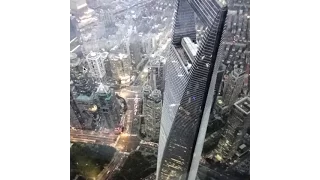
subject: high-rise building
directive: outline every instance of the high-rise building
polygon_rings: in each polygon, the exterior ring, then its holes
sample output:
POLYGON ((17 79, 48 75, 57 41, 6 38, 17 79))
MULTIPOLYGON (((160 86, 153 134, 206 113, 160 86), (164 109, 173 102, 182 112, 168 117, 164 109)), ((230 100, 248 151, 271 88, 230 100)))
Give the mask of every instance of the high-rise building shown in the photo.
POLYGON ((216 113, 222 115, 220 116, 224 116, 228 111, 228 106, 223 102, 223 98, 222 96, 218 96, 216 100, 216 103, 214 105, 214 109, 216 113))
POLYGON ((101 122, 103 126, 112 129, 116 127, 119 124, 120 120, 120 104, 115 95, 114 90, 109 87, 100 83, 99 87, 98 87, 96 92, 95 101, 98 107, 98 110, 103 117, 102 117, 105 122, 101 122))
POLYGON ((247 130, 249 126, 250 116, 250 101, 249 97, 245 97, 238 101, 233 105, 229 116, 226 124, 224 132, 222 133, 222 137, 219 142, 217 147, 214 151, 215 155, 215 159, 221 162, 227 162, 231 160, 236 153, 238 148, 241 144, 243 142, 243 138, 246 134, 247 130))
POLYGON ((110 63, 112 75, 113 77, 114 78, 121 81, 121 84, 124 84, 130 82, 131 68, 131 63, 129 58, 128 55, 120 53, 116 55, 114 54, 110 54, 108 58, 110 63))
POLYGON ((157 89, 163 92, 163 73, 163 63, 159 60, 161 59, 154 59, 156 60, 151 60, 149 64, 149 83, 152 88, 153 89, 157 89))
POLYGON ((223 101, 226 106, 232 106, 238 99, 240 93, 244 84, 245 76, 245 71, 239 68, 232 71, 229 75, 224 85, 223 96, 223 101))
POLYGON ((184 180, 195 180, 200 159, 210 112, 212 107, 216 77, 220 62, 217 58, 218 50, 224 26, 227 9, 224 1, 220 0, 204 0, 200 2, 196 0, 177 0, 173 35, 170 50, 170 54, 166 62, 164 99, 162 111, 158 156, 157 171, 157 180, 177 179, 184 180), (189 37, 193 43, 196 43, 195 18, 195 14, 202 21, 205 26, 205 30, 204 37, 200 43, 193 62, 185 53, 180 41, 185 37, 189 37), (189 62, 192 66, 187 68, 189 62))
POLYGON ((148 34, 144 36, 143 35, 142 44, 142 51, 146 54, 151 54, 156 48, 157 47, 156 38, 154 34, 148 34))
POLYGON ((91 94, 93 90, 93 86, 94 86, 92 79, 88 76, 88 66, 84 59, 79 58, 76 53, 70 53, 70 79, 72 82, 72 84, 70 85, 74 86, 77 93, 78 94, 91 94))
POLYGON ((132 70, 131 63, 131 62, 128 55, 120 53, 118 55, 120 60, 122 61, 122 65, 124 73, 125 78, 126 77, 130 77, 131 73, 131 68, 132 70))
POLYGON ((144 118, 144 133, 147 139, 157 142, 159 138, 160 129, 161 113, 162 104, 161 97, 161 91, 156 89, 152 91, 150 86, 148 86, 146 91, 145 91, 143 99, 143 109, 142 113, 144 118))
POLYGON ((93 77, 99 82, 105 82, 106 80, 106 72, 104 62, 107 58, 108 54, 107 52, 102 53, 98 52, 92 52, 88 54, 86 58, 89 66, 90 71, 93 77))
POLYGON ((70 5, 71 13, 76 16, 79 17, 83 15, 85 11, 86 12, 88 10, 88 6, 87 5, 86 0, 70 0, 70 5))
POLYGON ((114 54, 110 54, 108 58, 110 62, 111 71, 112 73, 112 77, 116 79, 120 79, 121 76, 123 76, 123 70, 122 63, 119 57, 114 54))
MULTIPOLYGON (((81 104, 85 104, 92 105, 85 100, 90 99, 92 96, 94 89, 95 83, 94 85, 93 79, 89 76, 88 71, 89 71, 88 66, 85 60, 80 58, 74 53, 70 53, 70 75, 71 85, 70 90, 71 88, 70 97, 70 105, 72 110, 71 117, 71 121, 73 121, 78 120, 82 128, 91 128, 90 126, 91 120, 88 120, 88 115, 86 112, 86 107, 81 104), (89 126, 88 124, 89 121, 89 126)), ((73 124, 78 124, 76 123, 70 123, 73 124)))
POLYGON ((129 47, 130 53, 130 58, 132 63, 136 66, 141 62, 142 58, 142 36, 141 36, 136 33, 132 33, 134 34, 131 34, 129 47))

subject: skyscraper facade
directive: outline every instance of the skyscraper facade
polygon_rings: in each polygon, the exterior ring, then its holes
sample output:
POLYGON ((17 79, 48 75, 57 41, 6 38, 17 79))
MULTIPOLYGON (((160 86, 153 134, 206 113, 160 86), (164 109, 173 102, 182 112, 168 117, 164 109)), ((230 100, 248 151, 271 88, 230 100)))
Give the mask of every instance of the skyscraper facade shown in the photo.
POLYGON ((119 124, 120 120, 120 104, 116 98, 115 94, 111 88, 101 83, 100 84, 97 89, 96 94, 95 101, 98 106, 98 110, 99 112, 103 117, 104 122, 101 122, 103 126, 112 129, 116 127, 119 124))
POLYGON ((162 104, 161 97, 161 91, 156 89, 152 91, 150 86, 148 86, 148 90, 144 91, 143 104, 143 111, 142 111, 144 118, 145 129, 144 132, 146 138, 152 141, 157 142, 159 138, 160 129, 161 113, 162 104))
POLYGON ((131 62, 136 66, 141 62, 142 58, 142 34, 140 37, 140 35, 136 33, 132 33, 130 39, 130 46, 129 44, 130 56, 131 62))
POLYGON ((72 84, 71 84, 75 91, 77 95, 85 95, 90 96, 92 93, 94 88, 94 84, 93 79, 89 76, 88 71, 89 73, 88 65, 85 61, 84 59, 78 57, 75 53, 71 53, 70 56, 70 79, 72 82, 72 84))
POLYGON ((162 112, 158 154, 157 175, 157 180, 178 179, 183 180, 188 179, 195 180, 199 163, 207 125, 212 105, 216 78, 218 69, 220 62, 216 59, 227 12, 227 8, 224 1, 216 0, 204 0, 200 2, 197 0, 177 0, 173 35, 169 58, 166 63, 164 99, 162 112), (196 44, 195 17, 195 13, 206 26, 204 36, 200 43, 193 62, 186 56, 180 41, 185 37, 189 37, 196 44), (187 67, 188 63, 193 65, 189 68, 187 67))
POLYGON ((228 106, 232 106, 238 99, 240 93, 244 84, 245 76, 245 71, 241 70, 243 69, 238 68, 238 69, 233 70, 229 75, 224 85, 223 98, 223 102, 228 106))
POLYGON ((86 109, 83 109, 83 106, 81 100, 79 102, 79 99, 91 99, 88 97, 91 97, 93 93, 95 84, 94 85, 93 79, 89 76, 88 71, 89 71, 87 63, 86 63, 85 59, 80 58, 74 53, 70 53, 70 78, 71 82, 70 87, 71 92, 70 93, 70 104, 72 112, 71 115, 71 125, 74 127, 78 127, 78 123, 74 121, 78 121, 82 128, 90 127, 91 126, 86 122, 91 121, 87 119, 86 109))
POLYGON ((106 80, 106 72, 104 62, 107 58, 108 54, 107 52, 102 53, 98 52, 92 52, 87 55, 87 59, 86 57, 89 67, 90 71, 93 77, 99 82, 105 82, 106 80))
POLYGON ((110 62, 111 70, 113 78, 118 79, 116 80, 121 80, 121 83, 127 83, 130 81, 131 69, 131 63, 128 55, 120 53, 116 55, 114 54, 110 54, 108 58, 110 62))
POLYGON ((70 0, 70 5, 71 13, 79 17, 80 15, 81 17, 84 13, 85 12, 88 10, 88 6, 87 5, 86 0, 70 0))

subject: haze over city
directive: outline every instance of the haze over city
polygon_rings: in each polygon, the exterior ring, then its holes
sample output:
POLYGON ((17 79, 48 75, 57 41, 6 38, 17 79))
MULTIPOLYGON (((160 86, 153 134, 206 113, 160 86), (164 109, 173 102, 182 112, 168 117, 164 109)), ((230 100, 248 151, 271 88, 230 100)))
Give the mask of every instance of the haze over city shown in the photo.
POLYGON ((119 180, 241 180, 250 179, 250 0, 136 0, 70 0, 70 157, 70 179, 119 180))

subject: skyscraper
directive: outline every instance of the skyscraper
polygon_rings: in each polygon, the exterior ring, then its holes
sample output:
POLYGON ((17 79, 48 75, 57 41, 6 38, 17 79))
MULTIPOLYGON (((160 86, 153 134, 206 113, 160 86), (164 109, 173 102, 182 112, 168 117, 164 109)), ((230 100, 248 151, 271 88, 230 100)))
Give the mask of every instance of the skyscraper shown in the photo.
POLYGON ((220 0, 204 0, 200 2, 197 0, 177 0, 177 10, 175 14, 175 19, 173 35, 169 58, 166 63, 164 100, 162 112, 158 154, 157 175, 158 180, 178 179, 183 180, 188 179, 195 180, 199 163, 207 125, 213 101, 215 83, 218 69, 220 62, 216 59, 227 11, 227 8, 224 1, 220 0), (180 41, 185 37, 189 37, 196 44, 195 17, 195 13, 205 26, 205 33, 197 51, 196 56, 193 61, 186 56, 180 41), (193 65, 187 68, 188 63, 193 65))
POLYGON ((108 59, 110 63, 112 75, 114 79, 121 80, 121 81, 122 84, 127 83, 130 81, 131 69, 131 63, 129 58, 128 55, 120 53, 118 55, 110 54, 108 59))
POLYGON ((99 82, 105 82, 106 80, 106 72, 104 62, 106 59, 108 55, 108 53, 106 52, 102 53, 96 52, 92 52, 88 54, 86 58, 89 66, 90 71, 93 77, 99 82))
POLYGON ((94 84, 92 79, 93 78, 89 77, 88 72, 89 71, 88 66, 84 59, 79 58, 75 53, 70 53, 70 80, 72 81, 72 85, 74 88, 76 94, 79 95, 85 95, 90 96, 92 93, 94 88, 94 84))
POLYGON ((145 136, 152 141, 158 141, 159 137, 160 130, 161 110, 162 105, 161 98, 161 91, 156 89, 152 91, 150 86, 147 86, 146 91, 144 91, 143 104, 143 111, 142 111, 144 118, 145 129, 144 132, 145 136))
POLYGON ((88 10, 88 6, 87 5, 86 0, 70 0, 70 5, 71 13, 77 16, 78 17, 83 15, 85 11, 86 12, 88 10))
POLYGON ((99 87, 97 88, 95 100, 97 105, 98 105, 98 111, 102 114, 106 124, 101 124, 111 129, 115 128, 119 123, 120 121, 120 105, 117 99, 116 98, 115 94, 111 88, 107 86, 100 83, 99 87))
POLYGON ((94 83, 92 78, 88 76, 88 68, 87 64, 84 59, 79 58, 75 53, 70 53, 70 75, 71 85, 70 90, 71 88, 70 97, 70 106, 72 111, 71 114, 71 125, 75 127, 78 127, 78 123, 74 121, 78 121, 81 126, 81 128, 87 128, 91 126, 87 122, 91 121, 87 119, 86 109, 84 109, 81 100, 79 102, 79 99, 83 99, 84 96, 88 99, 92 96, 94 88, 94 83))
POLYGON ((142 36, 141 36, 136 33, 132 33, 130 39, 130 46, 129 44, 130 56, 131 62, 136 66, 141 62, 142 58, 142 36))
POLYGON ((223 96, 223 101, 227 106, 231 106, 237 101, 242 88, 244 83, 245 77, 245 71, 239 68, 240 69, 236 69, 231 72, 224 85, 223 96))
POLYGON ((149 61, 149 77, 148 81, 152 89, 157 89, 163 92, 163 64, 160 59, 151 59, 153 60, 149 61))

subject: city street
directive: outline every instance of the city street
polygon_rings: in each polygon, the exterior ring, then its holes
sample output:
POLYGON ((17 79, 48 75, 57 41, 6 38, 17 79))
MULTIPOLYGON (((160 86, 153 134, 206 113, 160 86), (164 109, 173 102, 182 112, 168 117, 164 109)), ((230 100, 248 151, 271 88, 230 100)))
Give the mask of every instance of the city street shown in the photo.
POLYGON ((122 152, 126 152, 129 153, 135 150, 136 150, 139 145, 141 140, 139 139, 137 135, 131 135, 124 133, 122 134, 121 134, 120 138, 116 145, 116 149, 117 149, 122 152))
POLYGON ((132 86, 123 89, 119 92, 119 96, 123 97, 126 100, 128 108, 126 114, 126 120, 124 124, 125 129, 125 133, 132 135, 137 135, 139 130, 139 122, 137 118, 140 114, 140 105, 142 101, 142 88, 138 86, 132 86))
POLYGON ((70 138, 71 142, 75 142, 92 143, 96 144, 107 145, 112 146, 116 140, 118 136, 111 133, 101 131, 99 132, 92 131, 86 130, 72 130, 71 128, 70 133, 70 138))
POLYGON ((124 153, 116 152, 113 158, 109 164, 105 166, 105 167, 99 174, 96 179, 99 180, 105 180, 111 178, 114 171, 120 168, 124 163, 127 157, 124 153))

